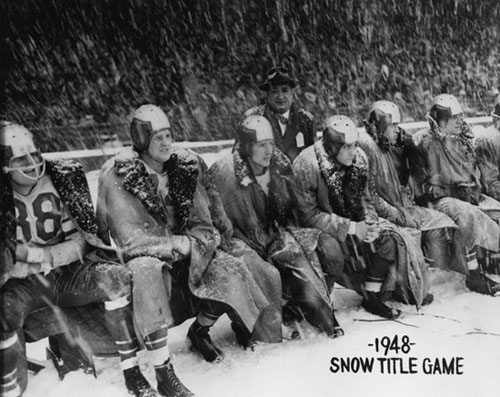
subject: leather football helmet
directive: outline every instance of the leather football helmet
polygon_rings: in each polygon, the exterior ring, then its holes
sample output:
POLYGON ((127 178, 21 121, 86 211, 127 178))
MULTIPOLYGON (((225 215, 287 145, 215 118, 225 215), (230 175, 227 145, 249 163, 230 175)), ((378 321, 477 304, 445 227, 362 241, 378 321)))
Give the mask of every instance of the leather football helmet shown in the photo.
POLYGON ((34 143, 32 133, 26 128, 17 124, 2 121, 0 124, 0 156, 2 171, 5 174, 16 171, 20 172, 24 177, 30 180, 38 180, 44 175, 45 169, 45 161, 41 155, 40 151, 34 143))
POLYGON ((130 133, 134 148, 140 153, 148 150, 151 139, 156 132, 171 128, 171 125, 167 116, 164 111, 157 106, 149 104, 140 107, 134 112, 130 127, 130 133))

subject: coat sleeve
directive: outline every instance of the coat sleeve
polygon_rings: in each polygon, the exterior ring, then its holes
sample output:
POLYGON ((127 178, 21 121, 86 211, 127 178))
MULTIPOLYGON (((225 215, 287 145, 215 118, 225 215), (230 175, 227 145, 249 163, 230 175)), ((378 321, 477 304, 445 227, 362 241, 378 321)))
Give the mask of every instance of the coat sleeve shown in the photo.
POLYGON ((216 183, 214 182, 213 177, 208 171, 207 165, 202 158, 198 156, 199 157, 202 185, 206 192, 209 205, 209 211, 215 228, 220 232, 222 241, 220 243, 226 247, 233 235, 233 226, 225 211, 221 197, 216 183))
MULTIPOLYGON (((103 180, 104 168, 103 168, 99 174, 98 183, 98 192, 97 197, 96 212, 98 231, 98 236, 105 244, 110 245, 110 234, 108 221, 107 216, 107 193, 106 185, 103 180)), ((107 167, 106 163, 104 167, 107 167)))
MULTIPOLYGON (((367 185, 369 198, 364 200, 368 202, 366 207, 370 207, 370 202, 373 209, 376 213, 379 216, 402 227, 416 227, 415 222, 413 222, 410 214, 402 208, 395 207, 378 194, 376 184, 376 176, 378 172, 383 172, 377 168, 377 163, 374 157, 374 153, 369 150, 364 144, 363 149, 368 159, 368 181, 367 185)), ((371 211, 368 209, 368 215, 371 211)))
POLYGON ((190 273, 190 281, 195 284, 199 282, 213 255, 215 250, 220 242, 220 238, 219 234, 213 225, 212 219, 210 213, 209 202, 200 177, 194 194, 193 201, 188 222, 186 226, 180 233, 189 237, 191 244, 190 273))
POLYGON ((488 140, 483 138, 483 139, 476 139, 476 149, 478 165, 480 172, 480 181, 485 193, 498 201, 500 198, 500 178, 497 155, 495 148, 488 140))
POLYGON ((426 145, 426 140, 427 130, 420 130, 412 136, 414 150, 407 156, 410 166, 410 184, 413 189, 416 203, 423 206, 427 206, 428 203, 434 199, 429 191, 431 178, 429 162, 426 145))
POLYGON ((122 185, 122 179, 116 176, 113 169, 113 159, 103 165, 99 176, 97 206, 96 212, 99 238, 109 246, 112 238, 126 262, 136 257, 146 255, 158 258, 166 262, 171 260, 172 256, 171 248, 172 246, 171 235, 161 220, 151 216, 139 199, 125 189, 122 185))
POLYGON ((369 185, 369 173, 370 171, 369 166, 369 162, 367 154, 360 148, 358 148, 357 153, 357 163, 362 166, 366 168, 367 176, 367 182, 364 189, 362 193, 361 199, 363 207, 365 211, 365 221, 371 223, 378 223, 378 215, 374 203, 370 190, 369 185))
POLYGON ((350 219, 339 216, 333 213, 327 212, 325 208, 321 208, 319 202, 320 197, 319 186, 319 178, 321 178, 319 169, 314 163, 315 159, 310 158, 311 151, 301 153, 293 163, 293 169, 295 176, 295 182, 293 185, 298 207, 297 208, 297 214, 300 222, 303 227, 310 227, 319 229, 342 241, 346 240, 350 223, 350 219))

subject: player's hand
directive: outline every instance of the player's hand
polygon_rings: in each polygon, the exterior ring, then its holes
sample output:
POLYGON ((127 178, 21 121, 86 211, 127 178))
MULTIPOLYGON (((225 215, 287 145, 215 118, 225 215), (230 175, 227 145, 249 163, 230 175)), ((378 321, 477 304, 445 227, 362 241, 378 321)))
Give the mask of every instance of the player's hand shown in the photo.
POLYGON ((172 238, 172 249, 176 252, 183 257, 185 257, 189 255, 191 251, 191 244, 190 240, 187 236, 181 235, 173 235, 172 238))
POLYGON ((373 242, 375 240, 379 237, 380 233, 380 227, 378 222, 374 222, 372 223, 367 223, 367 233, 363 241, 369 243, 373 242))
POLYGON ((368 227, 365 221, 360 221, 362 222, 354 222, 350 223, 354 226, 350 227, 350 234, 355 235, 359 240, 363 241, 365 238, 368 231, 368 227))

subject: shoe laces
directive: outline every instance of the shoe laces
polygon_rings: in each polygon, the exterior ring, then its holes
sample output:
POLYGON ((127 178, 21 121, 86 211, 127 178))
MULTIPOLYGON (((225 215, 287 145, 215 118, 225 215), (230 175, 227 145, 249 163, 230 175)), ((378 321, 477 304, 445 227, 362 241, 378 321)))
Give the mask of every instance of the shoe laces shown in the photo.
POLYGON ((193 396, 192 392, 189 391, 179 379, 176 374, 171 364, 167 364, 163 367, 157 369, 165 373, 165 379, 168 383, 171 388, 177 393, 182 393, 187 396, 193 396))
POLYGON ((130 385, 134 390, 132 390, 133 392, 138 391, 140 397, 156 397, 157 395, 151 387, 151 386, 142 373, 138 367, 133 368, 125 371, 125 375, 127 387, 130 385))

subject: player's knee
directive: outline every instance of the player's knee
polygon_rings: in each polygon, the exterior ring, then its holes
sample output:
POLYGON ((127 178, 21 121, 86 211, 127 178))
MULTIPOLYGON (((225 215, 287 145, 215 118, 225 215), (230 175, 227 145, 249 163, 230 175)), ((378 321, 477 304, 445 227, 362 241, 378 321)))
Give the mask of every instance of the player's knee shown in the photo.
POLYGON ((0 333, 8 333, 16 331, 23 326, 26 315, 26 308, 22 301, 14 294, 8 292, 3 294, 0 298, 2 302, 2 316, 0 316, 0 333))
POLYGON ((394 237, 394 236, 385 235, 376 241, 376 249, 378 256, 379 256, 389 261, 395 261, 397 256, 398 244, 394 237))
POLYGON ((103 289, 109 298, 113 298, 117 296, 123 296, 128 294, 131 292, 131 288, 130 284, 131 278, 129 270, 125 266, 116 264, 102 264, 97 266, 97 271, 98 283, 101 289, 103 289))
POLYGON ((317 251, 323 270, 326 274, 333 275, 337 275, 341 273, 344 265, 344 256, 341 247, 339 243, 336 239, 329 235, 325 233, 321 233, 318 242, 318 246, 317 251))

